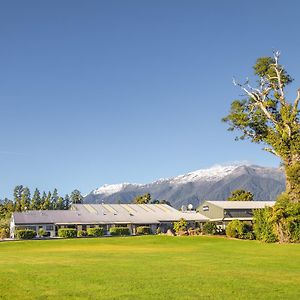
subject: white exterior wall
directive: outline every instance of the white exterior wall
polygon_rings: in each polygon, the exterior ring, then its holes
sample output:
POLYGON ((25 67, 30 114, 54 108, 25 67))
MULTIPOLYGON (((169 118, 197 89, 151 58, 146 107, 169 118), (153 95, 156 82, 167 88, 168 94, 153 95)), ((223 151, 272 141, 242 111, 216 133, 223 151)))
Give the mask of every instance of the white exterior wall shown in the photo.
POLYGON ((14 240, 15 234, 15 226, 14 219, 15 218, 11 217, 10 226, 10 238, 13 238, 14 240))
POLYGON ((55 237, 55 225, 53 224, 39 224, 17 225, 14 222, 13 217, 10 224, 10 236, 11 238, 15 238, 15 231, 19 228, 27 228, 29 227, 36 231, 38 237, 39 237, 38 230, 42 228, 45 232, 49 232, 50 233, 50 237, 55 237), (52 226, 52 230, 47 230, 47 226, 52 226))

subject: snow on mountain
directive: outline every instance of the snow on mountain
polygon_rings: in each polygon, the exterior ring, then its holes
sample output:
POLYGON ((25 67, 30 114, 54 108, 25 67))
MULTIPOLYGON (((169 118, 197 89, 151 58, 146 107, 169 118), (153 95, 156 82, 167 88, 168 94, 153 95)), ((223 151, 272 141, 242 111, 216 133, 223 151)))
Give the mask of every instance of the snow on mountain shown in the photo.
POLYGON ((110 195, 118 192, 124 189, 129 186, 139 186, 139 184, 122 183, 120 184, 112 184, 110 185, 106 184, 95 190, 92 192, 96 195, 99 194, 110 195))
POLYGON ((172 178, 169 181, 174 184, 184 184, 190 182, 194 182, 199 180, 208 181, 217 181, 223 178, 232 173, 235 169, 239 167, 239 165, 236 165, 226 166, 217 165, 207 169, 202 169, 172 178))
MULTIPOLYGON (((201 169, 196 171, 170 178, 164 179, 160 179, 151 183, 151 184, 155 184, 168 183, 172 185, 176 185, 185 184, 189 182, 193 182, 201 180, 202 181, 217 181, 223 178, 232 173, 235 169, 239 167, 239 165, 233 165, 225 166, 217 165, 210 168, 205 169, 201 169)), ((111 195, 119 192, 129 187, 145 187, 150 184, 140 184, 134 183, 136 184, 126 183, 121 183, 119 184, 106 184, 95 190, 92 193, 96 195, 98 194, 111 195)))
POLYGON ((275 200, 277 195, 281 193, 285 187, 285 181, 284 172, 279 168, 269 168, 257 166, 241 164, 233 164, 225 166, 216 166, 206 169, 202 169, 182 175, 166 179, 160 179, 151 183, 145 184, 137 184, 123 183, 119 184, 105 185, 93 191, 84 197, 84 203, 131 203, 135 197, 146 193, 150 193, 153 199, 164 199, 170 202, 173 206, 178 208, 183 205, 192 204, 196 207, 205 200, 226 200, 234 189, 243 189, 253 192, 255 200, 275 200))

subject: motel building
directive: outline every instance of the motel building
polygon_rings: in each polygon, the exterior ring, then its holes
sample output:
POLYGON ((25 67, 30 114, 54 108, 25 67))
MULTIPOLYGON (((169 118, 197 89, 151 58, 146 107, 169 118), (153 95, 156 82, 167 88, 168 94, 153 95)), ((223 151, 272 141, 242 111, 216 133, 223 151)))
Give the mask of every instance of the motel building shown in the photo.
POLYGON ((207 217, 210 221, 215 223, 220 227, 224 229, 229 222, 236 219, 247 222, 251 223, 253 220, 253 211, 258 209, 262 209, 266 207, 271 207, 275 205, 275 201, 206 201, 201 205, 200 205, 197 211, 207 217))
POLYGON ((99 227, 103 228, 104 235, 109 235, 109 230, 111 227, 124 226, 128 227, 132 235, 136 235, 136 228, 139 226, 149 226, 154 234, 159 227, 161 232, 165 232, 169 229, 173 228, 174 222, 184 218, 188 223, 188 227, 193 227, 197 224, 209 221, 208 217, 196 211, 188 211, 182 212, 166 204, 73 204, 69 210, 41 210, 18 212, 13 212, 10 225, 10 234, 11 238, 15 238, 15 231, 19 229, 32 229, 38 233, 40 229, 44 229, 48 237, 57 237, 59 228, 74 228, 78 230, 87 230, 88 228, 99 227))

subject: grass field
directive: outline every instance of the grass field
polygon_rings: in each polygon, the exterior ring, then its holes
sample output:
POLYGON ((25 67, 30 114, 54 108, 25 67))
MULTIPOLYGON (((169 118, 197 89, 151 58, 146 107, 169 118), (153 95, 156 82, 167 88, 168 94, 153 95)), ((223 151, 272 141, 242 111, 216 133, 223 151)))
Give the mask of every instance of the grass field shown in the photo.
POLYGON ((100 299, 242 299, 300 299, 300 245, 263 244, 256 241, 229 240, 224 238, 206 237, 183 237, 149 236, 141 237, 86 239, 36 241, 0 242, 0 299, 100 299))

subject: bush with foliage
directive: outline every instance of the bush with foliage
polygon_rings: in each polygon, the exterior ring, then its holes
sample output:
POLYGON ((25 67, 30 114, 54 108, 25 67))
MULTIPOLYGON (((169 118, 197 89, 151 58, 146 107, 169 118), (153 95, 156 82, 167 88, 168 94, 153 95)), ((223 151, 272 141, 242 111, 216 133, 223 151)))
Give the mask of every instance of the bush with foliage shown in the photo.
POLYGON ((128 227, 111 227, 109 231, 111 235, 116 236, 123 236, 130 235, 130 231, 128 227))
POLYGON ((31 239, 35 238, 37 234, 36 235, 36 231, 29 229, 20 229, 15 231, 15 237, 18 239, 31 239))
POLYGON ((257 210, 254 211, 254 231, 257 239, 266 242, 274 242, 278 241, 283 242, 300 242, 300 203, 296 202, 296 203, 290 201, 288 193, 282 193, 277 199, 276 203, 274 207, 267 207, 263 209, 257 210))
POLYGON ((101 227, 96 227, 94 228, 88 228, 87 231, 87 235, 91 237, 98 237, 103 236, 103 228, 101 227))
POLYGON ((300 202, 291 202, 288 194, 284 193, 279 196, 275 205, 272 210, 272 215, 269 219, 274 228, 276 234, 279 241, 284 242, 300 242, 300 202))
POLYGON ((278 240, 274 229, 275 229, 273 224, 271 220, 273 212, 272 213, 272 208, 268 207, 265 207, 267 208, 254 210, 253 215, 253 228, 256 239, 261 241, 270 243, 275 242, 278 240))
POLYGON ((38 231, 38 236, 40 237, 44 237, 46 235, 46 231, 42 228, 41 227, 38 231))
POLYGON ((226 227, 226 235, 229 237, 244 239, 254 239, 254 234, 252 233, 252 229, 250 225, 246 224, 246 223, 239 220, 232 220, 226 227))
POLYGON ((138 233, 136 234, 143 235, 147 235, 152 234, 151 228, 148 226, 138 226, 136 232, 138 233))
POLYGON ((86 237, 87 236, 87 232, 83 230, 78 230, 77 233, 77 237, 86 237))
POLYGON ((9 229, 5 228, 0 228, 0 239, 10 238, 9 237, 10 232, 9 229))
POLYGON ((244 238, 250 240, 255 240, 256 239, 255 235, 253 231, 249 231, 245 233, 244 238))
POLYGON ((9 238, 10 232, 10 228, 9 223, 10 223, 9 219, 5 218, 4 219, 0 219, 0 239, 9 238))
POLYGON ((187 231, 187 221, 183 218, 182 217, 179 221, 175 222, 173 228, 176 233, 183 232, 187 231))
POLYGON ((62 238, 73 238, 77 237, 77 230, 73 228, 60 228, 58 231, 58 236, 62 238))
POLYGON ((207 234, 214 235, 218 233, 218 230, 216 224, 212 222, 207 222, 203 224, 203 226, 202 230, 204 234, 207 234))

